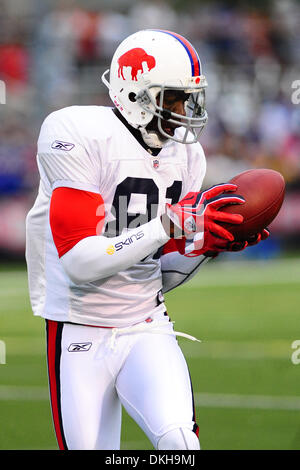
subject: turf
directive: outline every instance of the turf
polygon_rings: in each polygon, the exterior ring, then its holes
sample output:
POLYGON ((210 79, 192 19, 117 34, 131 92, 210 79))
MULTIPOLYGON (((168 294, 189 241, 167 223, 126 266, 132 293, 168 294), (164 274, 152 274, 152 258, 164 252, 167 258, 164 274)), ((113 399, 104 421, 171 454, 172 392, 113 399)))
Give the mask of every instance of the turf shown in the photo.
MULTIPOLYGON (((192 281, 165 295, 169 314, 177 330, 192 334, 203 341, 198 343, 179 338, 179 342, 186 356, 193 383, 197 419, 200 429, 200 440, 202 449, 300 449, 300 395, 299 388, 300 366, 292 363, 292 342, 300 338, 299 306, 300 258, 265 262, 258 261, 244 262, 215 262, 203 267, 202 271, 192 281)), ((26 273, 22 267, 7 268, 0 266, 0 340, 6 347, 5 363, 0 364, 0 449, 57 449, 56 440, 54 435, 48 398, 43 321, 32 316, 28 297, 26 273)), ((123 412, 122 449, 152 449, 151 445, 132 419, 123 412)))

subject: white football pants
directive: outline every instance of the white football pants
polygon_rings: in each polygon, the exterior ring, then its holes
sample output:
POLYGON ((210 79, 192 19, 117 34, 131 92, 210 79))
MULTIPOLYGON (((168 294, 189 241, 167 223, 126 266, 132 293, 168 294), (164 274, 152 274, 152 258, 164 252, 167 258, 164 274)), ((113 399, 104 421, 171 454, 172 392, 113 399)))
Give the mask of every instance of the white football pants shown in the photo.
MULTIPOLYGON (((198 427, 195 420, 192 386, 186 362, 177 341, 169 317, 163 314, 158 315, 132 327, 119 329, 92 327, 46 320, 47 330, 47 352, 49 383, 53 419, 59 448, 72 450, 97 449, 120 450, 121 420, 121 410, 122 404, 128 413, 144 431, 156 449, 161 438, 171 431, 178 429, 186 430, 193 440, 198 436, 198 427)), ((199 448, 198 437, 195 441, 190 448, 199 448)))

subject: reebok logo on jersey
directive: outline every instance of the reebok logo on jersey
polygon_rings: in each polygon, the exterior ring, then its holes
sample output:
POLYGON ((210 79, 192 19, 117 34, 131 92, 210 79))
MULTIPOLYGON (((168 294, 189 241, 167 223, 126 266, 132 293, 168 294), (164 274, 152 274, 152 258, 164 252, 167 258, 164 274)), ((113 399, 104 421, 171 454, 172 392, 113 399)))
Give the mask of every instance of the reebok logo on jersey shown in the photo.
POLYGON ((68 351, 71 352, 82 352, 89 351, 89 350, 91 347, 92 343, 91 342, 87 342, 85 343, 71 343, 68 348, 68 351))
POLYGON ((74 144, 66 142, 56 140, 52 143, 51 148, 61 150, 68 151, 72 150, 75 146, 74 144))

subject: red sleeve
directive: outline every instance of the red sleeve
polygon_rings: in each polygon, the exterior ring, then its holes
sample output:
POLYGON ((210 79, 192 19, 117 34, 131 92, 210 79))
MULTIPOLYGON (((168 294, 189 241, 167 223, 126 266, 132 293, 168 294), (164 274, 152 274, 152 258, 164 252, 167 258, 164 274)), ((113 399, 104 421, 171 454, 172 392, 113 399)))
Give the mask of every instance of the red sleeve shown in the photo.
POLYGON ((163 247, 163 254, 165 254, 170 253, 175 251, 181 253, 179 254, 184 254, 185 252, 185 248, 186 238, 184 237, 180 239, 173 239, 171 238, 163 247))
POLYGON ((104 202, 100 194, 71 188, 61 187, 54 190, 51 198, 50 207, 50 223, 53 239, 60 258, 81 240, 84 238, 101 234, 104 223, 105 215, 104 202))

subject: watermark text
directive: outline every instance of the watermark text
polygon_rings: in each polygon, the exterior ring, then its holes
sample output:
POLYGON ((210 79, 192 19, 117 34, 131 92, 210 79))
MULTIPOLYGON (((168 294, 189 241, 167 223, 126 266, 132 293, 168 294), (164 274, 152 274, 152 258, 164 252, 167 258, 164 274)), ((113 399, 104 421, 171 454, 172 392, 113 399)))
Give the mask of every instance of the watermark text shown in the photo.
POLYGON ((296 80, 294 80, 292 84, 292 89, 294 90, 292 93, 291 99, 292 103, 296 105, 300 104, 300 79, 296 80))
POLYGON ((297 365, 300 364, 300 340, 294 340, 292 344, 291 343, 291 348, 295 350, 292 354, 291 356, 291 360, 293 364, 297 365))
POLYGON ((2 364, 6 364, 6 345, 4 341, 0 340, 0 365, 2 364))
POLYGON ((6 104, 6 86, 4 81, 2 80, 0 80, 0 104, 6 104))

